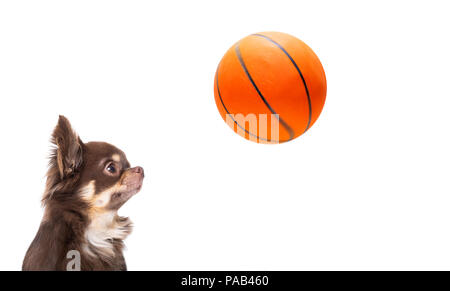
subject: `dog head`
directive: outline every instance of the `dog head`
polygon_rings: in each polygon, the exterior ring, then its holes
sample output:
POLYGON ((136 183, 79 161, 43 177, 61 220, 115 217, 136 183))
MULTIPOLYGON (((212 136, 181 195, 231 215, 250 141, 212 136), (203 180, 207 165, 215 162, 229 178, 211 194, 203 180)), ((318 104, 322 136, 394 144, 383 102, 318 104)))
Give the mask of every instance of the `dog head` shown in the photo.
POLYGON ((43 200, 44 204, 56 200, 60 205, 69 204, 72 209, 75 203, 82 208, 85 204, 87 212, 100 212, 113 211, 118 209, 135 194, 141 190, 145 171, 140 167, 131 167, 123 151, 105 142, 93 142, 83 143, 79 137, 72 128, 69 122, 64 116, 60 116, 51 140, 55 147, 51 156, 47 179, 46 191, 43 200))

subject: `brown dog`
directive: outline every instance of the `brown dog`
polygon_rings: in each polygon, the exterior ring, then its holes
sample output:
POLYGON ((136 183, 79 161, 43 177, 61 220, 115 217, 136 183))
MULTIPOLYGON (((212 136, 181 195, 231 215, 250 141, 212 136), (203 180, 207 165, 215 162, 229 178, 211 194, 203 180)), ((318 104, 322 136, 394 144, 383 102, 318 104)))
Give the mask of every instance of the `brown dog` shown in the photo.
POLYGON ((43 202, 45 212, 39 229, 25 256, 22 269, 27 270, 126 270, 126 264, 122 253, 123 241, 130 233, 132 229, 131 221, 127 218, 118 216, 117 211, 123 204, 141 189, 144 176, 143 168, 139 167, 131 168, 123 152, 110 144, 102 142, 95 142, 83 143, 76 133, 72 130, 70 123, 64 116, 60 116, 58 123, 52 135, 52 143, 56 146, 51 156, 43 202))

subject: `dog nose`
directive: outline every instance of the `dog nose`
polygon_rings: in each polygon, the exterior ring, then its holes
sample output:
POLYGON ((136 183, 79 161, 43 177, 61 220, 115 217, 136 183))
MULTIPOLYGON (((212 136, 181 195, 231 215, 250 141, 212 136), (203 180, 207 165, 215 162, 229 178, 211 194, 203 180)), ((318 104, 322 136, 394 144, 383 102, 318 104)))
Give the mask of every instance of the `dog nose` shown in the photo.
POLYGON ((132 173, 141 174, 143 177, 144 175, 144 169, 142 167, 138 166, 139 167, 135 167, 131 169, 132 173))

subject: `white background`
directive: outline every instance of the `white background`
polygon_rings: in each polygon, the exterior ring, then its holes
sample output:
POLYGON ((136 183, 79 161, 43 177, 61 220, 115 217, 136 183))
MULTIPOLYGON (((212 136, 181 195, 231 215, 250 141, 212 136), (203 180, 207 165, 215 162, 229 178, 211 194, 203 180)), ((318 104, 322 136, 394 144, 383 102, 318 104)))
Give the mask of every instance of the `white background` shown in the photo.
POLYGON ((125 253, 130 270, 291 270, 450 269, 450 199, 449 78, 450 56, 448 2, 444 1, 192 1, 1 1, 0 6, 0 111, 1 136, 0 269, 19 270, 26 250, 37 230, 42 214, 40 200, 44 187, 50 135, 60 113, 67 116, 84 141, 97 140, 107 141, 124 150, 132 164, 144 166, 147 175, 143 190, 119 211, 121 215, 131 216, 136 228, 126 242, 128 249, 125 253), (290 33, 305 41, 318 55, 324 66, 328 82, 327 100, 321 117, 307 133, 292 142, 279 145, 262 145, 247 141, 231 131, 219 116, 213 97, 214 73, 220 58, 233 43, 251 33, 270 30, 290 33))

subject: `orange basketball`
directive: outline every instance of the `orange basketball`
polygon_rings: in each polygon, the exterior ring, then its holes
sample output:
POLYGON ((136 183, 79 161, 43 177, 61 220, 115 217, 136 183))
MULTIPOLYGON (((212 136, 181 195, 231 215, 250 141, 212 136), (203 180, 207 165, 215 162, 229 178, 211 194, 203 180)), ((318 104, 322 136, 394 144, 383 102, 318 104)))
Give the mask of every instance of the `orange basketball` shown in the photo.
POLYGON ((250 140, 262 143, 279 143, 289 141, 299 136, 308 130, 315 122, 319 116, 325 103, 326 93, 326 78, 320 60, 308 46, 300 40, 288 34, 277 32, 264 32, 247 36, 236 43, 226 52, 218 66, 214 82, 214 92, 216 104, 222 117, 237 133, 250 140))

